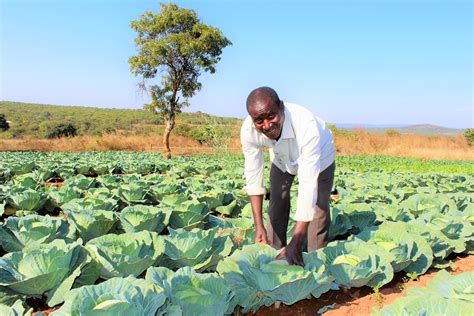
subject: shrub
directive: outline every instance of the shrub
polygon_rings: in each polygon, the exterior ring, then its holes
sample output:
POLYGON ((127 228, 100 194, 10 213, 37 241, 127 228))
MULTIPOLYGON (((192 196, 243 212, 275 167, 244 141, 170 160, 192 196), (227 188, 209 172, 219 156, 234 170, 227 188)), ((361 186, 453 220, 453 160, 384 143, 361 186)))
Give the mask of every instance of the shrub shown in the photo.
POLYGON ((471 146, 473 145, 474 141, 474 128, 469 128, 464 131, 464 136, 468 145, 471 146))
POLYGON ((1 131, 5 131, 9 129, 10 128, 9 123, 6 119, 4 114, 0 114, 0 129, 1 131))
POLYGON ((384 134, 387 136, 394 137, 399 137, 401 135, 400 131, 397 130, 393 128, 388 128, 390 129, 385 130, 384 134))
POLYGON ((227 141, 231 138, 231 129, 222 126, 212 125, 207 125, 193 129, 190 133, 190 136, 201 144, 204 144, 215 147, 220 147, 225 146, 227 141))
POLYGON ((77 130, 75 126, 70 123, 66 123, 68 124, 60 124, 54 127, 51 131, 47 136, 47 138, 53 138, 68 137, 72 137, 77 136, 77 130))

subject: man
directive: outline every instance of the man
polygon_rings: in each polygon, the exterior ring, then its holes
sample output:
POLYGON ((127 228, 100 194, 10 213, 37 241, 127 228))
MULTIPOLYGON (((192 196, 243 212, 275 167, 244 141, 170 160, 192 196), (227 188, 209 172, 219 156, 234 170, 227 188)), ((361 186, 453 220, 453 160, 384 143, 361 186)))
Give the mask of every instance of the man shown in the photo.
POLYGON ((252 91, 247 98, 247 111, 249 115, 245 120, 241 129, 241 140, 245 161, 246 190, 250 197, 255 227, 255 242, 271 244, 276 249, 284 248, 276 259, 285 257, 290 264, 304 265, 302 257, 302 249, 307 235, 308 252, 318 249, 327 245, 330 220, 329 209, 329 202, 334 176, 336 151, 331 133, 324 122, 302 106, 281 101, 275 91, 268 87, 261 87, 252 91), (262 203, 265 192, 263 177, 263 147, 269 147, 272 165, 270 172, 270 201, 268 213, 267 230, 262 223, 262 203), (295 175, 298 176, 299 183, 298 187, 297 208, 295 216, 296 225, 289 245, 286 239, 290 207, 290 189, 295 175))

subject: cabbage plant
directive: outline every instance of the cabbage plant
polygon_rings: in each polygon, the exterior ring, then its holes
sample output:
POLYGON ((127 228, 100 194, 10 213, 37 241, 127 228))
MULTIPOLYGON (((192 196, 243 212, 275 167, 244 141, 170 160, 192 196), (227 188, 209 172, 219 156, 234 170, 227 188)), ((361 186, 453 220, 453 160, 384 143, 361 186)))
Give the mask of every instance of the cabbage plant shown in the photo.
POLYGON ((234 308, 233 299, 234 293, 221 277, 215 273, 196 273, 191 267, 185 267, 181 268, 175 272, 169 269, 162 267, 152 267, 147 270, 145 279, 153 282, 160 286, 173 305, 177 306, 181 310, 183 315, 223 315, 232 313, 234 308))
POLYGON ((425 240, 429 244, 431 248, 433 253, 434 261, 440 261, 446 258, 450 254, 452 253, 455 247, 454 247, 449 239, 442 232, 419 221, 412 221, 407 223, 406 224, 406 230, 409 232, 419 236, 425 240))
POLYGON ((26 248, 21 252, 14 252, 7 254, 0 259, 0 286, 4 286, 20 294, 35 297, 40 297, 47 291, 47 301, 49 306, 53 306, 62 302, 64 294, 71 288, 76 280, 80 275, 83 267, 90 262, 90 258, 87 253, 80 244, 80 241, 68 244, 63 240, 56 239, 48 244, 42 244, 35 247, 26 248))
POLYGON ((229 236, 232 240, 237 248, 240 248, 245 245, 254 244, 254 223, 252 219, 248 218, 221 218, 210 214, 209 219, 208 227, 213 228, 217 227, 219 230, 217 234, 219 236, 229 236))
POLYGON ((172 211, 170 218, 169 226, 174 229, 182 228, 188 230, 195 228, 202 228, 206 225, 209 214, 209 208, 205 203, 201 203, 195 200, 189 200, 171 207, 172 211))
POLYGON ((45 206, 49 211, 53 211, 56 208, 60 208, 64 204, 74 199, 79 199, 83 193, 81 191, 75 188, 67 186, 62 186, 58 189, 56 186, 51 186, 47 193, 47 201, 45 206))
POLYGON ((106 234, 110 231, 117 219, 116 213, 109 211, 99 210, 81 209, 83 210, 71 211, 66 211, 67 217, 68 222, 75 228, 79 236, 86 242, 92 239, 106 234))
POLYGON ((102 236, 91 240, 84 246, 86 248, 100 267, 100 277, 104 279, 109 279, 115 277, 123 277, 131 275, 138 276, 148 268, 154 264, 160 255, 162 255, 164 248, 162 237, 155 233, 146 231, 134 233, 126 233, 118 235, 111 234, 102 236))
POLYGON ((41 210, 46 201, 46 197, 44 193, 40 191, 36 191, 32 189, 15 189, 10 191, 6 199, 7 203, 17 210, 30 211, 37 211, 41 210))
POLYGON ((221 236, 217 236, 217 229, 204 230, 198 229, 192 229, 190 232, 183 229, 174 230, 169 228, 169 236, 166 236, 164 240, 165 243, 164 256, 158 260, 159 266, 163 266, 172 269, 188 266, 199 272, 206 270, 214 270, 219 260, 229 255, 233 248, 233 243, 229 237, 221 236))
POLYGON ((241 306, 244 313, 257 311, 261 306, 269 306, 275 302, 279 301, 289 305, 293 304, 312 295, 317 298, 326 292, 330 290, 333 278, 329 276, 323 263, 317 257, 315 253, 303 253, 304 267, 293 265, 289 266, 286 260, 274 260, 279 252, 267 245, 259 244, 245 246, 240 250, 236 250, 232 255, 222 260, 217 267, 218 272, 235 293, 234 304, 241 306))
POLYGON ((145 230, 154 232, 159 233, 165 229, 168 224, 171 213, 169 210, 145 205, 135 205, 124 208, 120 213, 120 219, 121 225, 125 232, 135 232, 145 230))
POLYGON ((418 216, 425 213, 429 213, 433 212, 440 213, 445 213, 457 210, 457 206, 455 202, 446 195, 437 193, 438 194, 420 194, 420 193, 412 196, 400 203, 400 207, 409 210, 413 215, 418 216))
POLYGON ((466 243, 470 241, 474 240, 474 226, 465 220, 460 214, 464 212, 451 212, 447 214, 436 213, 425 213, 417 219, 417 222, 424 224, 434 229, 442 232, 449 240, 450 244, 454 247, 453 251, 456 253, 462 253, 466 248, 466 243))
POLYGON ((166 298, 162 290, 152 283, 148 281, 131 277, 125 278, 114 278, 97 285, 84 286, 73 290, 66 294, 64 303, 61 308, 50 314, 51 316, 82 315, 108 315, 112 316, 121 315, 134 315, 138 316, 159 315, 165 314, 164 309, 166 298))
MULTIPOLYGON (((215 210, 217 207, 230 204, 232 202, 233 198, 232 194, 230 194, 222 190, 216 188, 211 191, 206 192, 206 193, 201 194, 196 198, 201 202, 207 204, 210 210, 215 210)), ((229 215, 231 214, 226 214, 229 215)))
POLYGON ((74 231, 64 219, 37 215, 31 215, 23 217, 9 217, 0 227, 0 243, 2 248, 8 252, 22 251, 26 247, 34 247, 39 244, 48 243, 55 239, 67 239, 71 240, 74 236, 74 231))
POLYGON ((73 187, 80 190, 87 190, 95 186, 97 182, 94 178, 89 178, 81 174, 77 175, 69 178, 64 181, 64 185, 66 186, 73 187))
POLYGON ((385 306, 381 310, 375 309, 371 312, 373 316, 388 315, 451 315, 472 315, 474 300, 473 283, 474 285, 474 272, 466 272, 456 275, 452 275, 444 270, 440 270, 432 280, 428 282, 425 288, 415 287, 409 289, 406 297, 400 298, 393 303, 385 306))
POLYGON ((368 243, 357 239, 352 241, 337 241, 329 243, 326 247, 322 248, 317 251, 318 256, 328 268, 328 272, 335 278, 335 282, 339 285, 347 288, 356 287, 367 285, 374 288, 379 287, 391 281, 393 277, 393 269, 391 263, 393 260, 393 255, 380 246, 368 243))
POLYGON ((150 189, 149 193, 155 202, 160 203, 164 196, 172 194, 180 193, 184 192, 184 188, 181 184, 176 182, 176 180, 175 180, 171 183, 168 182, 170 181, 163 180, 161 183, 154 185, 149 188, 150 189))
POLYGON ((66 203, 61 206, 61 208, 64 212, 70 210, 75 211, 84 209, 93 210, 116 211, 118 208, 118 201, 112 198, 101 196, 96 196, 92 195, 77 199, 73 199, 66 203))
POLYGON ((433 260, 433 253, 428 243, 422 238, 412 233, 406 232, 406 224, 402 222, 400 223, 385 222, 380 225, 369 228, 354 237, 360 239, 371 244, 375 244, 382 247, 393 255, 392 265, 395 273, 404 270, 408 272, 414 272, 417 274, 422 274, 426 272, 431 265, 433 260))
POLYGON ((118 188, 111 190, 117 197, 119 197, 122 202, 128 205, 135 204, 146 204, 148 201, 148 190, 145 184, 141 182, 137 183, 135 182, 120 185, 118 188))

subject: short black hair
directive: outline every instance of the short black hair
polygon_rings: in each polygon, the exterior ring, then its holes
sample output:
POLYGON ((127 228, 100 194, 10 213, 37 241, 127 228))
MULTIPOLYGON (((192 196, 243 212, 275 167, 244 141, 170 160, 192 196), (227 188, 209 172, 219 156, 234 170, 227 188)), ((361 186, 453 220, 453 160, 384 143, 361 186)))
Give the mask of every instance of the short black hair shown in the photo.
POLYGON ((275 90, 269 87, 263 86, 265 87, 260 87, 255 89, 251 92, 247 98, 246 103, 247 110, 248 112, 249 108, 258 102, 262 100, 268 99, 272 102, 271 103, 279 107, 281 102, 278 95, 275 90))

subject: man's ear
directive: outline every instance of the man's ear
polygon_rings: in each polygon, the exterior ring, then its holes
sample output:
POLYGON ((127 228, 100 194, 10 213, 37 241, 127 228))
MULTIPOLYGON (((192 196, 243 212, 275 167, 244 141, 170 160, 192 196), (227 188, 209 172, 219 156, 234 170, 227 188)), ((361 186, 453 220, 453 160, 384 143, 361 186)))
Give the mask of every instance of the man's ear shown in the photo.
POLYGON ((283 111, 284 109, 284 102, 280 100, 279 109, 283 111))

